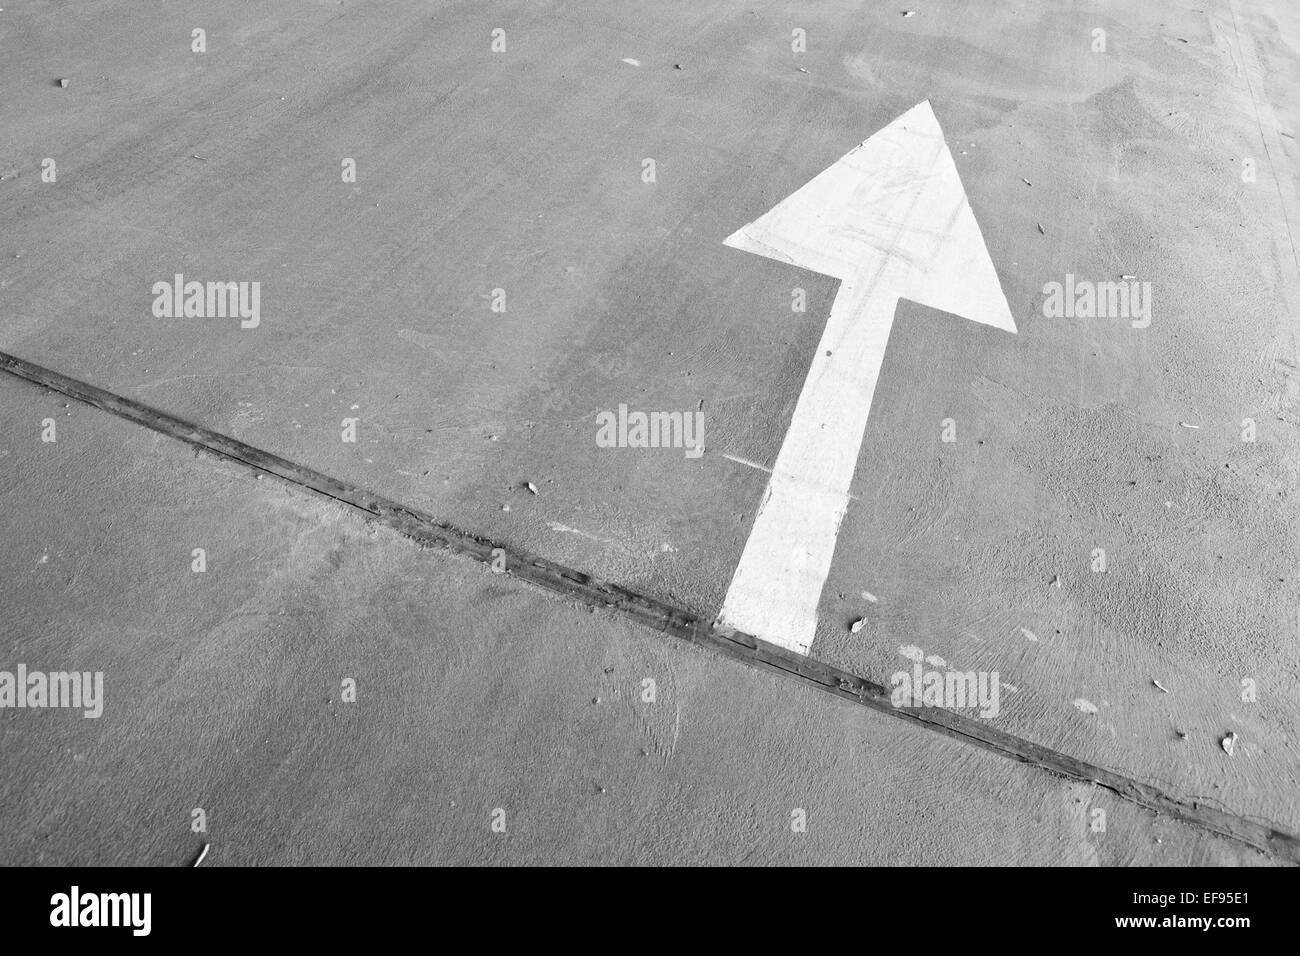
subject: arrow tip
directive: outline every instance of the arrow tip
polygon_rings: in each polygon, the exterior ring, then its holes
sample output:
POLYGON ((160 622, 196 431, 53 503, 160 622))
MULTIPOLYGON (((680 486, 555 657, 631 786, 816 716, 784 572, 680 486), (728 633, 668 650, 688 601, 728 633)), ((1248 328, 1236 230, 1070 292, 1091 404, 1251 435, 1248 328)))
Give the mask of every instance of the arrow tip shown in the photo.
POLYGON ((899 294, 914 301, 1013 333, 1015 322, 932 105, 926 98, 857 146, 759 218, 731 234, 724 242, 727 246, 846 280, 870 277, 892 262, 892 269, 904 263, 909 275, 899 294))

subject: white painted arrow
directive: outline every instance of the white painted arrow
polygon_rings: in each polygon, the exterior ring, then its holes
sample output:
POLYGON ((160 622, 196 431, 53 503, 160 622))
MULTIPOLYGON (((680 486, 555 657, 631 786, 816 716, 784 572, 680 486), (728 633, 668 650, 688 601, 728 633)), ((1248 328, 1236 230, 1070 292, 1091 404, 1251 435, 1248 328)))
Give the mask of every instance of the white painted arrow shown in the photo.
POLYGON ((1016 326, 936 117, 926 100, 879 131, 758 219, 729 236, 725 244, 841 279, 841 284, 752 529, 719 616, 719 622, 805 654, 814 638, 818 603, 831 563, 898 300, 904 298, 1014 333, 1016 326))

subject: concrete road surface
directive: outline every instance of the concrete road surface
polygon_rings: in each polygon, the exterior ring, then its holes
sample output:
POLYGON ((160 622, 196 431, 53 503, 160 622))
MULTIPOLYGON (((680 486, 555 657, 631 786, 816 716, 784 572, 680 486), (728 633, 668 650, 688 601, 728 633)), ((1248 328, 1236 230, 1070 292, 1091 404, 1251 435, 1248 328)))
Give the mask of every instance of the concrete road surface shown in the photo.
POLYGON ((933 702, 1050 757, 1027 764, 748 666, 454 555, 421 549, 361 513, 11 375, 0 376, 0 863, 188 863, 209 843, 206 863, 1263 864, 1300 861, 1300 556, 1297 202, 1300 12, 1281 0, 1169 3, 916 4, 672 2, 61 4, 36 0, 0 10, 0 350, 419 510, 514 553, 536 555, 713 621, 748 559, 807 600, 808 658, 891 689, 911 674, 971 674, 1000 688, 995 707, 933 702), (849 272, 879 253, 904 291, 857 314, 887 320, 875 352, 824 347, 854 282, 771 248, 748 251, 724 243, 878 133, 853 187, 797 218, 800 254, 828 257, 821 235, 853 243, 849 272), (6 702, 4 675, 25 671, 103 673, 102 715, 6 702), (921 180, 879 173, 881 155, 954 192, 979 229, 944 273, 954 223, 894 215, 921 180), (1180 822, 1127 793, 1053 772, 1073 759, 1196 812, 1180 822), (624 424, 638 412, 696 427, 669 447, 639 447, 624 424), (816 503, 843 473, 842 507, 793 520, 778 489, 816 503), (978 322, 984 260, 1015 331, 978 322), (938 126, 921 163, 900 120, 921 103, 938 126), (769 522, 783 544, 745 547, 769 522))

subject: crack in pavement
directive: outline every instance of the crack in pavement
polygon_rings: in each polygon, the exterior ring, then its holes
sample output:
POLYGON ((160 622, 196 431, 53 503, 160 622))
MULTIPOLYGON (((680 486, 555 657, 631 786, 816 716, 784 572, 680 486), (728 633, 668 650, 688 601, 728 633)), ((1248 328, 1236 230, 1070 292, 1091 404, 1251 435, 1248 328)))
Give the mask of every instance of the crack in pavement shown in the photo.
POLYGON ((1274 859, 1300 865, 1300 838, 1272 822, 1262 822, 1169 794, 1152 785, 996 729, 984 722, 938 708, 900 708, 893 706, 889 689, 852 673, 707 620, 690 611, 586 573, 457 529, 423 512, 133 400, 0 351, 0 370, 207 452, 343 504, 427 548, 438 548, 476 560, 521 580, 593 607, 605 608, 644 625, 769 673, 774 673, 854 703, 1069 780, 1095 784, 1136 805, 1249 846, 1274 859))

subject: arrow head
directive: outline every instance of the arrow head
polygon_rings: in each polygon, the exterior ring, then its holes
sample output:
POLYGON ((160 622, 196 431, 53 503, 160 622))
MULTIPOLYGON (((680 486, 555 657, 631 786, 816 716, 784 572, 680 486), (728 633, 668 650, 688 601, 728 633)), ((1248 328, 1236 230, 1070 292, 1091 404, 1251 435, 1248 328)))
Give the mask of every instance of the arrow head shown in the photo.
POLYGON ((901 297, 1014 333, 1017 328, 938 121, 927 99, 879 131, 756 220, 727 238, 724 244, 832 276, 865 289, 888 274, 891 291, 901 297))

